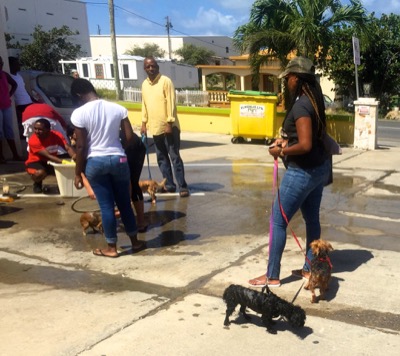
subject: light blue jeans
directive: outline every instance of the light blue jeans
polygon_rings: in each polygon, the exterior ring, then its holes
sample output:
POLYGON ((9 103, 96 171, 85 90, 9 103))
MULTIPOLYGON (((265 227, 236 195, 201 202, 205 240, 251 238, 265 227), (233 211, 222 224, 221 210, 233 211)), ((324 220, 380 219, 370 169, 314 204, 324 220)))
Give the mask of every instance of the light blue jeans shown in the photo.
POLYGON ((130 183, 130 177, 129 168, 126 157, 120 156, 104 156, 100 157, 94 157, 88 158, 85 171, 85 174, 95 194, 101 211, 102 223, 105 237, 108 244, 117 244, 117 223, 115 215, 115 203, 119 209, 121 218, 128 236, 133 236, 137 234, 137 226, 134 213, 132 209, 129 189, 130 183))
POLYGON ((311 242, 320 238, 321 232, 319 213, 323 189, 328 180, 331 169, 331 162, 327 159, 322 165, 309 169, 294 168, 289 166, 282 179, 279 188, 279 200, 277 194, 272 211, 273 216, 271 245, 269 247, 269 255, 267 275, 268 279, 279 279, 282 255, 286 244, 287 234, 287 224, 280 210, 280 204, 289 222, 296 212, 300 209, 306 225, 306 253, 307 257, 303 268, 306 272, 310 270, 310 266, 309 262, 312 258, 312 253, 309 246, 311 242))

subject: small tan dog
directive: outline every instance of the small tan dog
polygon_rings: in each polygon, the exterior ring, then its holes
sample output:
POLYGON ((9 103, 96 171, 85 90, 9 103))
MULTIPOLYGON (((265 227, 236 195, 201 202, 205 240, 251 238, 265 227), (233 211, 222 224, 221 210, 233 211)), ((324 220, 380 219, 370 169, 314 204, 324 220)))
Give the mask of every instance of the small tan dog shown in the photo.
POLYGON ((316 240, 311 243, 310 246, 314 256, 313 260, 311 262, 311 272, 309 280, 307 284, 304 288, 310 290, 312 294, 311 303, 315 303, 319 300, 325 300, 325 294, 328 289, 328 285, 331 278, 332 264, 328 255, 333 248, 329 242, 319 239, 321 240, 316 240), (318 300, 315 293, 315 288, 319 288, 320 293, 318 300))
POLYGON ((100 212, 86 212, 81 215, 80 219, 80 223, 83 229, 83 235, 86 236, 87 234, 87 230, 92 227, 93 233, 100 232, 102 235, 103 233, 102 220, 100 212))
POLYGON ((167 179, 163 179, 160 183, 154 180, 141 180, 139 181, 139 185, 143 193, 148 193, 150 196, 152 204, 156 204, 156 193, 160 191, 161 189, 165 188, 166 180, 167 179))

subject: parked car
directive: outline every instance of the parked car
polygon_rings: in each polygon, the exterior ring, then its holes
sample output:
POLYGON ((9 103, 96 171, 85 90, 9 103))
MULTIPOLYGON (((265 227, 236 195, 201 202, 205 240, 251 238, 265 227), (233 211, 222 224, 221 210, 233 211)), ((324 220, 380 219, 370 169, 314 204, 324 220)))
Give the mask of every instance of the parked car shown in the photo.
POLYGON ((323 97, 324 97, 325 109, 335 109, 337 106, 335 102, 327 95, 324 94, 323 97))
POLYGON ((33 99, 38 102, 45 103, 53 107, 64 119, 70 125, 70 118, 73 111, 78 105, 74 98, 71 96, 70 89, 74 78, 68 75, 58 73, 54 73, 39 71, 28 70, 19 72, 24 80, 26 89, 33 99))

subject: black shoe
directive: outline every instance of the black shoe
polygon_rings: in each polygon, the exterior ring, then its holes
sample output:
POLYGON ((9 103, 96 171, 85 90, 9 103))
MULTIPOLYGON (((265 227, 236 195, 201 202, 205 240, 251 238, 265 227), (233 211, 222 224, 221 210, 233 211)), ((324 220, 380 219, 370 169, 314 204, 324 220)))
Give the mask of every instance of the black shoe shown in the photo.
POLYGON ((42 193, 43 191, 42 186, 42 182, 38 183, 34 183, 33 186, 33 191, 35 194, 42 193))
POLYGON ((168 189, 164 187, 162 188, 160 193, 174 193, 176 192, 176 188, 170 188, 168 189))

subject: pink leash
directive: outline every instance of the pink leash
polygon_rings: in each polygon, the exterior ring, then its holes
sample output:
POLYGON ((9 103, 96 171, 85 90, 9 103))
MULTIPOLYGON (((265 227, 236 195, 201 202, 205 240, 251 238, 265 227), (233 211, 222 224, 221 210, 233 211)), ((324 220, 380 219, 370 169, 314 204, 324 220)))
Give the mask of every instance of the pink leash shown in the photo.
MULTIPOLYGON (((297 244, 305 257, 305 258, 311 266, 311 262, 308 258, 302 247, 298 238, 293 230, 290 225, 287 217, 284 211, 281 203, 280 198, 279 188, 277 188, 278 182, 278 159, 276 157, 274 160, 273 181, 273 185, 272 189, 274 197, 277 191, 279 205, 281 213, 287 224, 297 244)), ((273 222, 273 208, 274 200, 276 199, 273 199, 270 219, 269 244, 269 254, 271 249, 272 244, 273 222)))

